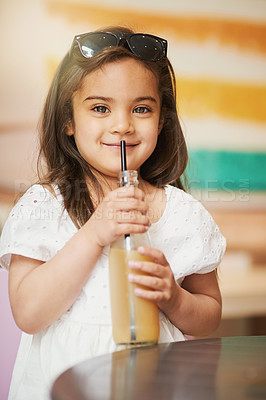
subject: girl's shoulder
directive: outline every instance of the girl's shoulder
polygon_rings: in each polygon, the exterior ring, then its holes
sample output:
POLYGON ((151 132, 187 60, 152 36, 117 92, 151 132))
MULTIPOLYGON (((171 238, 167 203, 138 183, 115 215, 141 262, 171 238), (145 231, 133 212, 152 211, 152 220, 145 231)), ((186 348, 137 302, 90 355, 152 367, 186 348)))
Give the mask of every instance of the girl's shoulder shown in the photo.
POLYGON ((165 190, 167 198, 167 203, 169 203, 173 205, 174 206, 178 205, 181 206, 186 206, 187 208, 196 209, 205 209, 202 203, 197 199, 190 194, 179 188, 175 187, 171 185, 165 185, 165 190))
POLYGON ((165 253, 170 264, 177 279, 195 273, 206 273, 215 269, 220 262, 224 254, 226 246, 226 241, 210 213, 201 202, 188 193, 178 188, 168 185, 165 188, 167 199, 167 203, 165 211, 161 219, 155 224, 151 228, 152 239, 154 246, 160 249, 165 253))
POLYGON ((154 187, 149 191, 149 196, 146 196, 146 201, 148 202, 149 208, 150 219, 153 224, 155 224, 163 222, 167 219, 175 219, 184 216, 184 213, 196 214, 196 209, 203 208, 199 201, 194 198, 183 190, 178 188, 171 185, 167 185, 162 188, 158 188, 154 187))
POLYGON ((64 212, 63 204, 60 198, 56 196, 56 186, 53 193, 46 187, 39 184, 34 184, 21 196, 11 210, 5 222, 2 234, 2 237, 6 231, 11 229, 12 231, 21 230, 30 230, 38 233, 39 227, 45 223, 51 224, 57 222, 62 216, 64 212))
POLYGON ((211 214, 201 202, 190 194, 181 189, 174 187, 168 184, 165 188, 167 199, 167 204, 165 212, 166 216, 171 219, 174 224, 177 220, 179 223, 182 221, 198 227, 205 226, 211 226, 216 228, 216 225, 211 214))
POLYGON ((57 186, 48 186, 39 184, 35 184, 28 188, 15 204, 14 209, 19 207, 30 206, 34 207, 45 206, 48 202, 56 204, 61 203, 61 200, 57 186))
POLYGON ((182 189, 176 187, 169 184, 164 187, 167 195, 167 198, 170 199, 178 201, 191 201, 198 202, 192 195, 182 189))
POLYGON ((0 247, 0 265, 8 269, 11 258, 11 254, 16 254, 44 261, 48 260, 56 254, 77 230, 64 207, 55 187, 53 192, 46 187, 39 184, 35 184, 28 189, 18 201, 11 211, 6 221, 1 234, 0 247))
POLYGON ((35 196, 42 197, 51 196, 56 197, 55 193, 54 186, 43 185, 38 183, 31 185, 25 192, 24 192, 19 201, 22 199, 28 198, 31 196, 35 196))

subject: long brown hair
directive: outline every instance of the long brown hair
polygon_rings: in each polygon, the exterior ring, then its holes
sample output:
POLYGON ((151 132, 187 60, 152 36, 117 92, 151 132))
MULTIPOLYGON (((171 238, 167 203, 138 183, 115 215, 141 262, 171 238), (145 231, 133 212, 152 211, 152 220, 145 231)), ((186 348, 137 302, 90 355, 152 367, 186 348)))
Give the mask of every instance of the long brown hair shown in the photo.
MULTIPOLYGON (((64 199, 64 206, 76 226, 82 226, 88 219, 94 211, 94 205, 86 182, 89 180, 100 200, 103 194, 100 184, 93 173, 93 170, 80 154, 76 146, 74 137, 66 134, 68 128, 73 122, 73 116, 72 97, 81 85, 83 79, 86 75, 108 63, 114 62, 126 57, 130 57, 142 63, 155 74, 158 82, 158 88, 161 98, 161 112, 163 116, 163 126, 159 136, 156 147, 151 155, 140 168, 140 176, 146 181, 157 187, 162 187, 168 184, 185 189, 181 179, 187 164, 187 148, 176 110, 176 86, 173 68, 167 57, 157 62, 142 61, 125 48, 120 46, 106 49, 89 59, 84 58, 79 51, 70 51, 63 59, 56 72, 50 87, 46 100, 40 122, 40 139, 39 166, 45 164, 45 172, 39 168, 39 183, 46 185, 57 184, 64 199)), ((130 29, 123 27, 107 27, 107 32, 118 32, 133 33, 130 29)))

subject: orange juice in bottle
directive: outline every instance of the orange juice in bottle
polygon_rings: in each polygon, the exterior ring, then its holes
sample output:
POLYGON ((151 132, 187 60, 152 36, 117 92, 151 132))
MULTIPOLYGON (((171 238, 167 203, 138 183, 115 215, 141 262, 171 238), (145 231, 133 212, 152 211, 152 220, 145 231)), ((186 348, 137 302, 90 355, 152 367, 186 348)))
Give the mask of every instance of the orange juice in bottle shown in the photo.
MULTIPOLYGON (((138 246, 150 246, 149 236, 146 232, 145 234, 133 234, 123 236, 111 244, 109 255, 109 275, 111 304, 112 322, 113 336, 116 343, 121 344, 153 344, 158 342, 159 334, 159 325, 158 308, 156 304, 148 300, 137 297, 134 293, 134 288, 140 285, 128 282, 128 274, 132 272, 128 266, 128 260, 153 261, 149 258, 137 252, 138 246)), ((138 186, 138 176, 137 171, 127 170, 119 173, 119 182, 120 186, 131 185, 138 186)), ((140 272, 132 271, 135 273, 142 273, 140 272)))

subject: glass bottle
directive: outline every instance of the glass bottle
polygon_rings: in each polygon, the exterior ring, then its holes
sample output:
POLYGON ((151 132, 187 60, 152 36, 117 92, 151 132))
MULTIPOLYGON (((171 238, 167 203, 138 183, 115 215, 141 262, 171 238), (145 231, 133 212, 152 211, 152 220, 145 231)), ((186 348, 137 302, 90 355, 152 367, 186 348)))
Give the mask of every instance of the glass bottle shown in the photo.
MULTIPOLYGON (((131 271, 128 265, 129 260, 134 260, 153 261, 149 258, 137 252, 138 246, 151 246, 148 233, 142 234, 131 234, 120 237, 111 244, 109 255, 109 275, 111 302, 112 322, 113 336, 116 343, 121 344, 153 344, 158 342, 159 334, 159 325, 158 308, 156 304, 148 300, 137 297, 134 293, 134 288, 140 285, 128 282, 128 275, 131 271)), ((138 186, 138 175, 137 171, 130 170, 122 171, 118 174, 119 186, 138 186)), ((141 273, 134 270, 133 273, 141 273)))

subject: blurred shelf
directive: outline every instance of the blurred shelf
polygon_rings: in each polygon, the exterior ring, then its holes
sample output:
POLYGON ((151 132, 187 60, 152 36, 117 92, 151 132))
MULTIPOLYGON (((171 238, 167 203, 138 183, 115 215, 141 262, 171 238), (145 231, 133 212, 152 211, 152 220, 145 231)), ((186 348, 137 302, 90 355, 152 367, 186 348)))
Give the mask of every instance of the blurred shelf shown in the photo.
POLYGON ((255 266, 251 266, 242 270, 234 271, 234 267, 232 264, 232 269, 226 268, 225 269, 221 268, 221 272, 219 274, 219 280, 223 301, 223 312, 222 317, 223 319, 230 318, 240 318, 262 316, 266 316, 266 263, 265 265, 255 266))
POLYGON ((254 258, 254 263, 266 263, 266 210, 247 209, 243 210, 240 209, 236 210, 216 209, 211 211, 213 217, 227 241, 227 249, 233 251, 242 250, 250 253, 254 258))

